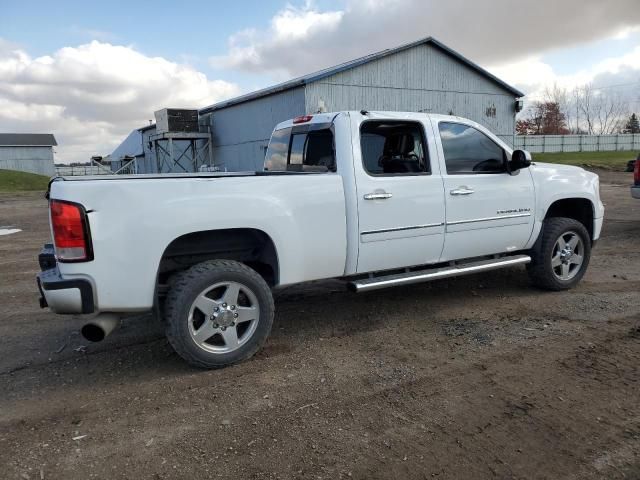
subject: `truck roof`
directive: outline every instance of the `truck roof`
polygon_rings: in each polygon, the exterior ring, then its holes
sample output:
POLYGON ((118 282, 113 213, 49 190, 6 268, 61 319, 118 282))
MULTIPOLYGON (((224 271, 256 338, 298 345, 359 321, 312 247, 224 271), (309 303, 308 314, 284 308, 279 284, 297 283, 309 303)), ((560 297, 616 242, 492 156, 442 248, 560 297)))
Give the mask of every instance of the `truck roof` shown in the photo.
MULTIPOLYGON (((471 122, 468 119, 457 116, 437 114, 417 112, 385 111, 366 111, 367 118, 374 119, 378 118, 403 120, 425 118, 430 118, 440 120, 460 121, 471 122)), ((338 115, 345 114, 353 114, 363 116, 363 111, 339 111, 323 113, 311 114, 284 121, 276 125, 275 130, 292 127, 293 125, 302 124, 331 123, 338 115), (299 119, 303 120, 303 117, 310 117, 310 119, 305 121, 299 122, 295 120, 299 119)))

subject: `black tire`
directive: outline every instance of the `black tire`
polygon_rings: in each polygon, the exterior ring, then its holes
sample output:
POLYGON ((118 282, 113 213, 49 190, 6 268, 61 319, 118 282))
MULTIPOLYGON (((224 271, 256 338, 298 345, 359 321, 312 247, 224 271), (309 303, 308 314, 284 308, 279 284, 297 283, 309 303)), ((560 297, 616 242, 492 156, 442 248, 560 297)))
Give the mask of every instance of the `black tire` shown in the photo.
POLYGON ((235 261, 221 260, 214 260, 201 263, 175 275, 165 302, 166 334, 169 342, 177 353, 191 365, 201 368, 220 368, 246 360, 255 354, 264 344, 272 328, 274 313, 274 302, 270 287, 258 273, 244 264, 235 261), (259 315, 257 325, 248 339, 234 351, 223 353, 211 352, 198 345, 192 336, 189 316, 193 304, 204 290, 221 282, 234 282, 250 290, 257 300, 259 315))
POLYGON ((555 291, 570 289, 580 282, 586 271, 589 263, 591 252, 591 240, 588 232, 584 225, 578 221, 570 218, 560 217, 552 217, 545 220, 540 234, 533 248, 530 253, 532 260, 526 267, 532 284, 540 288, 555 291), (574 232, 581 238, 583 248, 582 263, 573 277, 567 280, 561 279, 554 271, 552 264, 555 246, 561 235, 567 234, 569 232, 574 232))

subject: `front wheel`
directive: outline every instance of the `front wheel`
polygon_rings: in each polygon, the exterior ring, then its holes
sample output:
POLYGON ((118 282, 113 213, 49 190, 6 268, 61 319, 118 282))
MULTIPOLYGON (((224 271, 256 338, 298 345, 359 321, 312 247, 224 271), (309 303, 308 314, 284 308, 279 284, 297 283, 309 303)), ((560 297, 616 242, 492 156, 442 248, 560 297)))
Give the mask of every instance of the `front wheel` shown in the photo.
POLYGON ((274 314, 274 304, 270 288, 259 274, 242 263, 224 260, 214 260, 198 264, 176 275, 165 302, 166 334, 171 345, 180 356, 192 365, 203 368, 217 368, 227 366, 248 359, 258 351, 270 333, 274 314))
POLYGON ((555 217, 545 220, 541 234, 532 251, 532 261, 528 266, 529 277, 534 285, 549 290, 564 290, 574 287, 583 277, 589 264, 591 252, 591 243, 589 235, 584 225, 574 219, 561 217, 555 217))

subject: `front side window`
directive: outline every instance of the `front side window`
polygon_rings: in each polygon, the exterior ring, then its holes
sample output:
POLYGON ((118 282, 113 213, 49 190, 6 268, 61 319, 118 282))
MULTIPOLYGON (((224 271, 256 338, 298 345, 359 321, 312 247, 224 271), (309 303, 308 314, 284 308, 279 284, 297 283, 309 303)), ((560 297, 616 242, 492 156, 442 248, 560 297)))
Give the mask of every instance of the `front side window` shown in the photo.
POLYGON ((370 175, 405 175, 430 173, 429 162, 425 145, 423 132, 420 124, 416 122, 394 121, 373 121, 365 121, 361 127, 361 147, 363 166, 370 175))
POLYGON ((456 123, 440 122, 439 129, 445 160, 447 174, 481 174, 502 173, 506 172, 505 163, 505 151, 485 134, 470 126, 456 123))
POLYGON ((278 130, 272 136, 265 159, 265 170, 272 171, 327 172, 336 170, 333 140, 333 132, 329 129, 310 131, 300 131, 296 132, 295 127, 278 130))

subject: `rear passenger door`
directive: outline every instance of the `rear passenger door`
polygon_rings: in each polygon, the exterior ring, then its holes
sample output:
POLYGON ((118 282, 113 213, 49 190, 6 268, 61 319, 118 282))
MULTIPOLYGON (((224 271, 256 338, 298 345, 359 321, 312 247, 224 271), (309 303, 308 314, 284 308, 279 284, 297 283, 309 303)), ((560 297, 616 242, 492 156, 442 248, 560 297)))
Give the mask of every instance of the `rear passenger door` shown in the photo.
POLYGON ((385 270, 437 262, 442 250, 444 235, 444 204, 442 183, 437 162, 434 171, 430 154, 435 150, 433 135, 427 136, 424 124, 420 121, 396 120, 366 120, 362 123, 355 118, 352 129, 352 143, 357 194, 359 246, 357 272, 367 272, 385 270))
POLYGON ((434 121, 434 129, 436 133, 446 199, 446 233, 442 261, 515 251, 525 247, 533 230, 534 218, 534 185, 529 169, 523 169, 511 175, 507 172, 506 163, 509 154, 496 140, 476 126, 462 122, 434 121))

